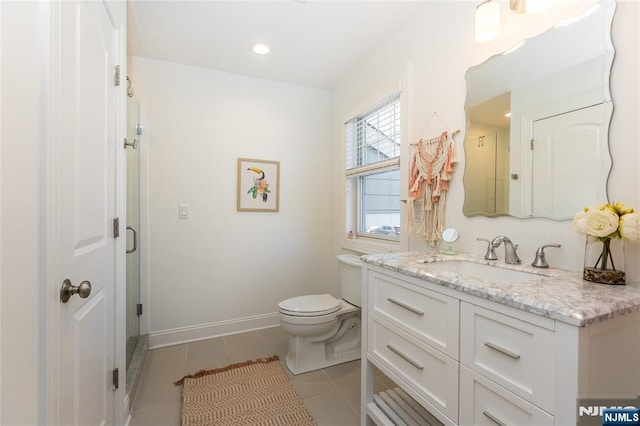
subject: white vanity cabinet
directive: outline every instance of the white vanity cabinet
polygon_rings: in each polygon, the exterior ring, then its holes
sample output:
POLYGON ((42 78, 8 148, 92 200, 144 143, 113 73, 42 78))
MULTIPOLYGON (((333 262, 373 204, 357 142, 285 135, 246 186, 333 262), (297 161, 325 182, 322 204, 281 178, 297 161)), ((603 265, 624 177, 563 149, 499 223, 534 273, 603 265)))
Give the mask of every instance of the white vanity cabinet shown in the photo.
POLYGON ((466 302, 461 302, 460 353, 461 362, 460 375, 460 424, 529 425, 552 425, 555 393, 555 321, 546 318, 529 315, 529 322, 509 316, 466 302))
POLYGON ((459 317, 459 304, 458 300, 442 293, 419 286, 399 277, 377 272, 371 272, 368 285, 367 306, 372 315, 403 330, 408 334, 454 359, 458 361, 459 343, 459 329, 458 325, 459 317))
POLYGON ((382 370, 390 376, 395 376, 407 385, 405 391, 424 404, 441 412, 457 423, 458 413, 458 378, 459 374, 458 349, 459 341, 458 334, 459 302, 454 298, 423 288, 389 275, 371 271, 368 275, 367 307, 368 305, 366 351, 369 358, 382 370))
POLYGON ((503 387, 518 396, 549 412, 553 412, 554 401, 555 365, 555 321, 546 318, 527 315, 529 322, 509 316, 462 301, 461 308, 460 335, 461 339, 460 358, 463 365, 503 387))
POLYGON ((518 397, 485 377, 461 364, 460 373, 460 409, 459 425, 472 425, 503 426, 507 425, 528 426, 545 426, 554 424, 554 417, 523 399, 518 397))
MULTIPOLYGON (((440 283, 431 275, 418 278, 414 261, 407 274, 365 262, 363 270, 363 312, 362 395, 361 424, 401 424, 393 413, 386 416, 379 397, 374 397, 374 365, 398 385, 401 393, 412 398, 409 404, 418 404, 445 425, 566 425, 578 423, 578 397, 613 397, 632 398, 640 394, 640 310, 632 309, 606 320, 577 325, 511 306, 480 296, 478 288, 457 288, 440 283)), ((406 424, 426 424, 409 417, 406 409, 406 424)), ((541 290, 540 301, 546 297, 541 290)))

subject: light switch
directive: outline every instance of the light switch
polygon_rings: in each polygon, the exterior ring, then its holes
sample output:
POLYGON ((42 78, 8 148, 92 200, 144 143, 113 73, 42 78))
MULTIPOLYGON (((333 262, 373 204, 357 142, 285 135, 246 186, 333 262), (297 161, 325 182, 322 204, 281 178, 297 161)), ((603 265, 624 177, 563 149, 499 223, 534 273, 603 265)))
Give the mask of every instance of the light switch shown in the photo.
POLYGON ((187 205, 182 204, 178 206, 178 218, 181 219, 188 219, 189 217, 189 206, 187 205))

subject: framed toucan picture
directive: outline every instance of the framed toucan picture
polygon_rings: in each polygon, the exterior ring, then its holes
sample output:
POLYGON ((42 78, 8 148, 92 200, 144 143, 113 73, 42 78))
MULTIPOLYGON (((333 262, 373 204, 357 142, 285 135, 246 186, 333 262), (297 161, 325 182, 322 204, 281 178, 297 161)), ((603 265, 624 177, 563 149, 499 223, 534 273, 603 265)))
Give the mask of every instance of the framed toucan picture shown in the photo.
POLYGON ((244 158, 238 158, 237 197, 237 210, 241 212, 279 212, 279 193, 280 161, 261 160, 244 158))

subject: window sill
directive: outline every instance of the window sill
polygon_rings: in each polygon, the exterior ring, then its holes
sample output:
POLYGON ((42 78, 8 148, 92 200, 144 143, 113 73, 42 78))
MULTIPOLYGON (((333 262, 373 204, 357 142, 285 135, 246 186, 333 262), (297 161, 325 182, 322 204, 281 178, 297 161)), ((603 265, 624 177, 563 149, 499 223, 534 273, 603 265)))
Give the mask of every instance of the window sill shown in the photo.
POLYGON ((370 238, 365 238, 361 237, 355 239, 343 238, 342 243, 342 248, 353 251, 365 254, 375 254, 393 252, 399 251, 400 247, 400 242, 398 241, 385 240, 370 238))

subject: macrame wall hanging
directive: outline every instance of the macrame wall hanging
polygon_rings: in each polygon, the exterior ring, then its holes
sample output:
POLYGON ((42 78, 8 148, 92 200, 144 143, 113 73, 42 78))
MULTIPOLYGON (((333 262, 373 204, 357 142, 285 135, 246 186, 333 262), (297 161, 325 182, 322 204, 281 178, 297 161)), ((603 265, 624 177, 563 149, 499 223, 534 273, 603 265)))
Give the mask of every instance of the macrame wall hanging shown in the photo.
POLYGON ((420 138, 416 143, 410 144, 415 147, 412 159, 409 182, 408 222, 410 234, 421 236, 429 243, 434 246, 439 243, 445 224, 446 193, 453 175, 455 162, 457 164, 454 136, 461 131, 456 130, 452 132, 444 131, 439 136, 427 140, 420 138))

